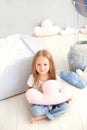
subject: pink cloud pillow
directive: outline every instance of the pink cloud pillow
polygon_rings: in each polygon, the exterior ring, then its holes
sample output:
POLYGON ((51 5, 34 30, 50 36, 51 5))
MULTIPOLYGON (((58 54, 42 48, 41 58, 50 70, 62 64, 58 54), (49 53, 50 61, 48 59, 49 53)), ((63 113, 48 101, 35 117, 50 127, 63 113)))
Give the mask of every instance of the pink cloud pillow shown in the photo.
POLYGON ((60 86, 58 82, 59 81, 53 80, 49 80, 45 82, 42 87, 43 93, 33 88, 29 89, 25 94, 25 95, 27 99, 30 104, 39 104, 46 105, 57 104, 61 103, 65 101, 67 101, 71 99, 72 99, 72 93, 70 88, 60 88, 60 86))

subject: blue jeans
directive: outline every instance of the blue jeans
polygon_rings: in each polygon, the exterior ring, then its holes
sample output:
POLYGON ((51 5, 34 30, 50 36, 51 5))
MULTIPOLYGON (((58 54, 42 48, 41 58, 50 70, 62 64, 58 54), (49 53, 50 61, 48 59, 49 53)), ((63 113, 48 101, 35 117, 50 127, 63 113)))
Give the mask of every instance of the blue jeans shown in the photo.
POLYGON ((39 105, 33 104, 31 107, 31 109, 32 115, 36 117, 45 115, 51 120, 52 120, 66 112, 69 105, 67 102, 65 102, 55 105, 39 105))

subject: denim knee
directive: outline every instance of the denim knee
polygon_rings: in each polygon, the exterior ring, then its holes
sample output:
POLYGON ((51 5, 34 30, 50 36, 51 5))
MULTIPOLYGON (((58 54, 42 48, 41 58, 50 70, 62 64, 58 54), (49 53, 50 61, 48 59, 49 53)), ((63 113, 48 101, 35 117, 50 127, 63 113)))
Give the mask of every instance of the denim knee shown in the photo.
POLYGON ((37 106, 38 105, 32 105, 31 110, 33 116, 39 116, 39 110, 37 106))
POLYGON ((66 111, 68 109, 69 105, 66 101, 64 104, 63 102, 62 108, 66 111))
POLYGON ((50 120, 52 120, 56 118, 57 117, 58 117, 66 112, 69 105, 67 102, 65 102, 60 104, 59 104, 55 106, 55 108, 50 111, 49 112, 47 115, 50 120))
POLYGON ((33 116, 41 116, 46 114, 47 112, 48 114, 48 107, 47 107, 43 105, 32 105, 31 110, 33 116))

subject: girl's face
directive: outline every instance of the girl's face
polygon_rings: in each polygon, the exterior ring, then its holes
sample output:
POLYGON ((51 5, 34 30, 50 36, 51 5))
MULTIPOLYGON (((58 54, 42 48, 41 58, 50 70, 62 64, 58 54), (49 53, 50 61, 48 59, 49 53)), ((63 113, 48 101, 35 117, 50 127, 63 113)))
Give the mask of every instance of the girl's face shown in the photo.
POLYGON ((41 75, 47 74, 49 70, 49 61, 46 57, 40 56, 39 56, 36 61, 36 71, 41 75))

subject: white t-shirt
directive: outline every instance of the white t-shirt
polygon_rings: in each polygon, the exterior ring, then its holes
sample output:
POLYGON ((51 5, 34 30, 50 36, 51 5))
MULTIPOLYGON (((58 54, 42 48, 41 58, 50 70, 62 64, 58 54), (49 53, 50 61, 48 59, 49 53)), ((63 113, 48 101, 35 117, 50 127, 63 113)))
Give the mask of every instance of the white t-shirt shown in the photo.
MULTIPOLYGON (((44 82, 43 82, 39 80, 38 84, 36 86, 34 83, 34 78, 32 74, 31 74, 27 82, 27 86, 28 84, 29 86, 34 88, 42 92, 42 90, 41 86, 42 86, 44 82)), ((57 74, 57 80, 59 80, 59 76, 57 74)))
POLYGON ((40 81, 40 79, 37 85, 34 84, 34 79, 32 74, 31 74, 27 82, 27 83, 29 86, 39 90, 40 91, 42 91, 41 87, 44 82, 40 81))

